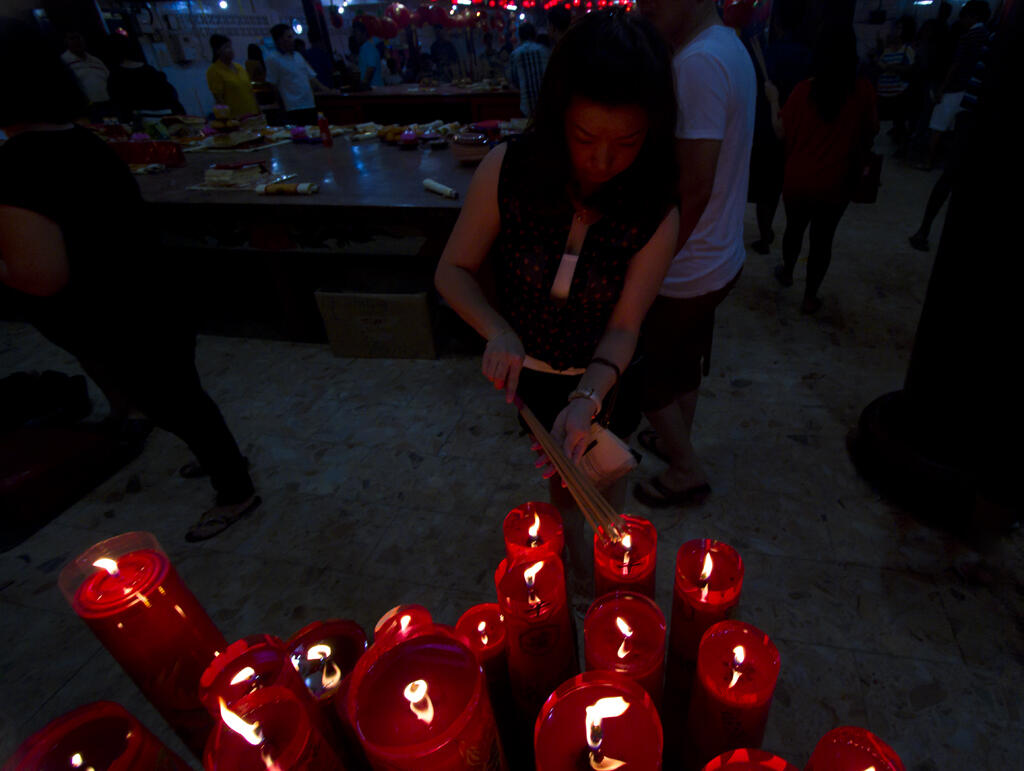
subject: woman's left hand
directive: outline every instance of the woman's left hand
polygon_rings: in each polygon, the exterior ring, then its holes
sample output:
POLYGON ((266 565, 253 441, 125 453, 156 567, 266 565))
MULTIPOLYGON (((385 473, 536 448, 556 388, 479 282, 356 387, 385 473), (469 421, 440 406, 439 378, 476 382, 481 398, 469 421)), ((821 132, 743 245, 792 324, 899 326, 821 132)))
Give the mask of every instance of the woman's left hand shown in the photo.
POLYGON ((593 419, 594 403, 589 399, 572 399, 556 418, 551 432, 554 440, 561 443, 566 454, 574 463, 578 462, 586 449, 589 436, 590 427, 593 419))

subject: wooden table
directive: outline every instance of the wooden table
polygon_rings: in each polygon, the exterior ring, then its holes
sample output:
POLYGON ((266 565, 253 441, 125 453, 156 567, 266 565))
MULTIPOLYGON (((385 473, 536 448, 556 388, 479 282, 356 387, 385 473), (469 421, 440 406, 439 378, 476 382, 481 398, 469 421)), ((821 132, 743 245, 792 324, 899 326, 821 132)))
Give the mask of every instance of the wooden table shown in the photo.
POLYGON ((413 84, 376 87, 370 91, 343 93, 339 95, 318 95, 317 100, 318 108, 324 111, 329 121, 334 124, 360 123, 374 121, 382 124, 426 122, 438 119, 447 122, 468 123, 491 119, 504 120, 522 117, 520 109, 520 95, 518 90, 484 90, 446 85, 433 89, 421 89, 413 84))

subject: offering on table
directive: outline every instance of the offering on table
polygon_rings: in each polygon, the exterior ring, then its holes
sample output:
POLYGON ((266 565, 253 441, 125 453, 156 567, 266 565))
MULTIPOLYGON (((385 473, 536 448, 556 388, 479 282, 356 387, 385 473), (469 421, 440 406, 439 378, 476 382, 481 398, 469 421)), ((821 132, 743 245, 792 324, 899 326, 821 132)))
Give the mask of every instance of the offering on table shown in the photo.
POLYGON ((209 186, 224 187, 254 187, 268 171, 265 160, 252 160, 236 163, 215 164, 204 171, 204 183, 209 186))
POLYGON ((315 183, 295 183, 285 182, 283 183, 274 183, 263 186, 259 191, 262 195, 310 195, 319 192, 319 185, 315 183))

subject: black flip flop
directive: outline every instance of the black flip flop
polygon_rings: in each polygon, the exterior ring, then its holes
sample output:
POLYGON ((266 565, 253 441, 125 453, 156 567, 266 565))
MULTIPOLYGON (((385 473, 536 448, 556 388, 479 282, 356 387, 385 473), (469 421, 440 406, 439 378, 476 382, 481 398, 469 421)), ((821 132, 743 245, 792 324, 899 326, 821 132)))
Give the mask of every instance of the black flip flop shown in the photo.
POLYGON ((654 429, 650 428, 646 428, 638 433, 637 440, 641 447, 650 452, 660 459, 668 463, 671 459, 665 454, 659 450, 657 445, 658 435, 654 429))
MULTIPOLYGON (((183 465, 178 472, 181 477, 187 479, 191 479, 202 478, 208 476, 208 471, 200 464, 198 460, 193 460, 183 465)), ((247 469, 250 468, 249 460, 247 457, 243 458, 247 469)))
POLYGON ((653 495, 645 489, 641 483, 637 483, 634 487, 634 497, 640 502, 652 508, 659 508, 693 506, 699 505, 704 502, 711 493, 711 488, 709 484, 705 483, 683 490, 673 490, 667 486, 656 477, 652 477, 649 481, 650 486, 657 492, 658 496, 653 495))
POLYGON ((209 510, 202 515, 199 520, 190 527, 185 536, 185 540, 189 542, 197 542, 209 539, 219 534, 236 522, 252 513, 262 502, 260 496, 254 495, 248 505, 243 509, 233 514, 212 514, 223 506, 219 506, 209 510))

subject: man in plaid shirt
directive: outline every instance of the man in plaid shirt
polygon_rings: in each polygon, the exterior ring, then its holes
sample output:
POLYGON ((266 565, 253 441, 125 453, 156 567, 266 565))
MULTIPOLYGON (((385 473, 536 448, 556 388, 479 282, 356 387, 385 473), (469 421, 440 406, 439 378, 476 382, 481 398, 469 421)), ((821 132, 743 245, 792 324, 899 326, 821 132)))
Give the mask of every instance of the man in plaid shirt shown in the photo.
POLYGON ((536 42, 536 29, 531 23, 522 23, 517 30, 521 43, 511 54, 509 68, 511 82, 519 88, 521 94, 520 107, 526 117, 531 117, 536 106, 544 71, 550 54, 547 48, 536 42))

